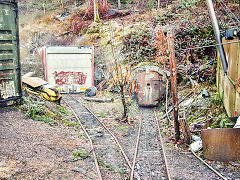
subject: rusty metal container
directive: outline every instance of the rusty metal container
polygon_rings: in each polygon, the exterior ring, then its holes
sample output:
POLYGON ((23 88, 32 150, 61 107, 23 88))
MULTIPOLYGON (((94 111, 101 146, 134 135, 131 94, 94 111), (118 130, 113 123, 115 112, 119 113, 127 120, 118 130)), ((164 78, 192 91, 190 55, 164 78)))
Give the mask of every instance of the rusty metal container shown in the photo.
POLYGON ((137 99, 139 106, 158 106, 161 98, 165 93, 165 92, 163 84, 163 75, 151 67, 147 67, 139 69, 138 68, 137 75, 137 80, 138 90, 137 99))
POLYGON ((17 12, 18 7, 17 5, 17 1, 13 0, 4 0, 0 2, 0 106, 10 105, 16 102, 20 99, 22 95, 21 86, 20 64, 19 55, 19 39, 18 20, 18 16, 17 12))
POLYGON ((47 47, 43 49, 43 59, 45 70, 45 79, 51 87, 52 86, 56 87, 63 93, 77 93, 81 92, 94 85, 94 46, 82 46, 80 47, 47 47))
POLYGON ((202 135, 203 149, 204 157, 211 160, 226 161, 236 161, 240 160, 240 128, 223 128, 221 129, 208 129, 202 130, 202 135))

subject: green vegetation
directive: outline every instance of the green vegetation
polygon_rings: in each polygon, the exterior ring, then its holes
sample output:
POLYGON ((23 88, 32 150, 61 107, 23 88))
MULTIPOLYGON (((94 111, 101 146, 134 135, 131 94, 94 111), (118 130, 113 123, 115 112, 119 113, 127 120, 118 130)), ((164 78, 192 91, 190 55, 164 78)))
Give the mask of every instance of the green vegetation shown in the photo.
POLYGON ((47 176, 48 175, 52 173, 51 172, 53 171, 50 170, 46 171, 47 176))
POLYGON ((134 116, 138 115, 139 113, 139 107, 136 101, 134 101, 136 100, 132 101, 131 105, 129 106, 128 111, 129 115, 134 116))
POLYGON ((124 63, 129 64, 135 65, 141 62, 155 62, 155 60, 154 58, 156 54, 156 50, 154 46, 154 32, 153 32, 149 29, 146 27, 142 27, 136 31, 126 35, 125 36, 123 39, 123 44, 121 52, 124 57, 125 60, 124 63))
POLYGON ((114 167, 111 165, 104 162, 103 160, 99 159, 98 160, 99 166, 101 166, 112 171, 114 171, 114 167))
POLYGON ((211 102, 212 100, 212 104, 215 104, 217 106, 221 106, 223 103, 223 97, 221 96, 220 95, 217 91, 212 97, 211 102))
POLYGON ((73 154, 73 160, 76 160, 78 158, 76 157, 81 157, 83 159, 87 159, 85 158, 89 157, 88 153, 82 150, 80 151, 74 151, 73 154))
POLYGON ((102 118, 107 118, 107 116, 102 112, 98 112, 100 113, 96 113, 102 118))
POLYGON ((122 176, 125 174, 126 174, 126 170, 122 169, 118 170, 118 171, 121 177, 122 176))
POLYGON ((64 125, 66 126, 79 127, 80 126, 78 122, 72 121, 64 120, 64 125))
POLYGON ((211 128, 234 128, 232 127, 236 124, 228 118, 226 113, 223 114, 218 115, 220 116, 215 117, 212 124, 211 123, 211 128))
POLYGON ((83 133, 77 133, 77 136, 80 137, 84 136, 85 138, 85 134, 83 133))
POLYGON ((123 136, 127 135, 129 130, 127 129, 129 128, 123 125, 122 125, 118 127, 117 126, 117 131, 119 131, 122 136, 123 136))
POLYGON ((37 121, 42 121, 48 123, 50 125, 52 125, 52 118, 47 115, 47 111, 45 107, 43 102, 41 102, 35 101, 28 97, 23 97, 24 105, 23 103, 22 109, 26 111, 26 112, 24 116, 26 118, 30 118, 37 121))
POLYGON ((184 9, 187 9, 192 7, 193 6, 197 5, 198 2, 199 4, 199 0, 181 0, 181 2, 180 7, 184 9))
POLYGON ((24 117, 26 118, 30 118, 37 121, 42 121, 49 124, 50 125, 52 125, 57 122, 54 121, 55 119, 59 121, 59 122, 64 121, 64 123, 68 126, 78 126, 78 124, 74 122, 70 122, 64 119, 65 116, 69 114, 71 114, 63 107, 52 103, 56 108, 52 110, 48 109, 46 105, 47 102, 38 100, 34 100, 34 98, 30 96, 28 97, 23 97, 23 105, 19 106, 20 110, 21 110, 25 113, 24 117))
POLYGON ((56 109, 58 109, 62 114, 67 115, 72 113, 68 112, 66 108, 62 106, 58 105, 56 105, 56 109))
POLYGON ((22 165, 26 165, 27 162, 25 160, 21 160, 20 162, 22 165))
POLYGON ((58 8, 65 8, 71 6, 69 5, 73 5, 78 6, 82 4, 82 1, 76 0, 63 0, 59 1, 53 0, 22 0, 24 1, 20 3, 20 8, 23 8, 27 10, 28 11, 40 10, 43 11, 56 10, 58 8))

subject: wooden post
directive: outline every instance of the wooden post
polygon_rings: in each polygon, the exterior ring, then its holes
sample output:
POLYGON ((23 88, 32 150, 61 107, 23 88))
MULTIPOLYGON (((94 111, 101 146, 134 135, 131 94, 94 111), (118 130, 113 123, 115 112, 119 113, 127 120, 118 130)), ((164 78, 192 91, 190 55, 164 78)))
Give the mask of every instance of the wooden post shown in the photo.
POLYGON ((43 5, 44 14, 45 16, 46 12, 45 3, 41 4, 43 5))
POLYGON ((183 112, 181 116, 181 113, 179 113, 180 117, 179 116, 179 120, 181 127, 183 135, 184 141, 186 144, 190 144, 191 142, 191 136, 189 128, 186 117, 185 116, 185 112, 183 112))
POLYGON ((174 115, 174 119, 175 137, 176 141, 178 141, 180 138, 179 124, 178 117, 178 105, 177 88, 177 74, 176 61, 175 56, 174 39, 174 33, 172 29, 167 35, 168 40, 169 50, 170 56, 169 54, 170 63, 171 77, 171 81, 173 97, 173 103, 174 115))

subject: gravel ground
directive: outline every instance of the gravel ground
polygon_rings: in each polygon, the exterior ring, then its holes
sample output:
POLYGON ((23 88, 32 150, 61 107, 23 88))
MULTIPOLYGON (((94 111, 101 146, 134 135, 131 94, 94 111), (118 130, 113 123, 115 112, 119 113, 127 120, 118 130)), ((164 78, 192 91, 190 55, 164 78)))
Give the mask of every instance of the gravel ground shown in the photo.
POLYGON ((124 179, 125 174, 130 171, 129 170, 129 169, 126 165, 126 163, 121 154, 119 151, 118 147, 115 142, 111 135, 106 131, 93 115, 89 112, 79 103, 74 100, 69 96, 64 96, 65 101, 69 104, 76 113, 80 120, 83 125, 86 129, 93 142, 93 146, 95 147, 95 151, 97 156, 100 169, 102 176, 103 179, 124 179))
MULTIPOLYGON (((83 159, 79 157, 73 161, 73 152, 82 150, 86 152, 90 152, 90 146, 81 129, 73 127, 59 126, 51 126, 47 123, 36 121, 29 119, 24 119, 23 114, 13 107, 0 108, 0 175, 0 179, 96 179, 97 175, 93 159, 90 157, 83 159)), ((184 148, 174 143, 171 133, 172 129, 165 129, 170 135, 164 137, 165 146, 170 172, 172 179, 219 179, 216 175, 184 148)), ((131 162, 134 154, 140 112, 138 111, 131 115, 129 123, 123 123, 118 119, 121 106, 117 103, 88 103, 89 106, 114 133, 117 137, 122 145, 131 162)), ((115 146, 109 146, 113 142, 108 138, 95 138, 98 142, 108 144, 108 148, 105 146, 97 146, 99 154, 105 164, 109 164, 115 167, 116 163, 114 156, 120 157, 120 153, 115 146)), ((144 117, 151 123, 144 122, 143 126, 146 135, 144 144, 140 144, 140 148, 146 146, 149 142, 151 146, 155 144, 159 145, 156 139, 157 133, 154 129, 152 121, 152 113, 151 109, 147 109, 144 113, 144 117)), ((208 161, 211 165, 229 179, 240 179, 238 162, 235 166, 231 166, 218 162, 208 161)), ((104 179, 123 179, 118 172, 113 171, 114 176, 111 175, 112 172, 107 170, 104 179)), ((146 161, 143 161, 143 166, 140 162, 136 167, 137 171, 141 176, 141 171, 146 174, 147 170, 141 167, 145 167, 146 161)), ((155 163, 155 170, 163 166, 158 153, 155 159, 159 162, 148 161, 153 164, 155 163)), ((123 170, 121 173, 129 174, 129 170, 117 166, 118 171, 123 170)), ((142 177, 135 175, 141 179, 149 179, 148 175, 142 177)), ((154 157, 151 154, 146 153, 148 158, 154 157)), ((157 177, 152 179, 162 179, 157 177)), ((104 130, 101 131, 106 134, 104 130)))
MULTIPOLYGON (((179 180, 177 179, 186 180, 196 180, 194 179, 203 180, 223 179, 218 176, 192 154, 185 145, 181 144, 182 143, 176 144, 174 141, 174 132, 173 128, 168 128, 170 129, 165 129, 165 133, 167 130, 168 134, 167 136, 163 136, 164 145, 166 153, 166 156, 168 161, 170 174, 172 179, 174 179, 179 180)), ((216 170, 227 179, 237 180, 240 179, 240 164, 236 163, 239 164, 235 166, 224 164, 223 162, 213 161, 206 160, 202 155, 200 155, 210 166, 216 170)))
MULTIPOLYGON (((169 166, 171 178, 176 180, 180 179, 184 180, 193 179, 197 179, 201 180, 208 179, 221 179, 214 173, 208 168, 199 160, 188 151, 186 147, 181 147, 181 144, 177 145, 175 144, 173 136, 173 128, 164 127, 166 131, 170 132, 167 136, 163 136, 164 145, 169 166)), ((110 118, 102 118, 99 116, 102 120, 115 134, 118 138, 131 162, 133 159, 134 153, 139 121, 140 116, 140 112, 136 110, 135 114, 130 115, 131 118, 135 117, 136 119, 130 124, 118 122, 117 117, 109 119, 110 118), (124 127, 126 131, 122 134, 119 127, 124 127)), ((145 142, 140 143, 140 149, 142 143, 142 148, 146 147, 147 142, 153 145, 159 141, 156 141, 157 131, 154 131, 154 123, 152 123, 153 117, 153 113, 152 109, 145 108, 143 115, 143 118, 147 120, 145 123, 143 121, 143 128, 145 132, 145 138, 141 140, 145 142), (146 122, 149 121, 149 123, 146 122)), ((220 162, 208 161, 212 167, 220 172, 224 176, 229 179, 240 179, 240 167, 238 163, 234 166, 230 166, 220 162)), ((89 107, 96 113, 102 113, 109 114, 113 107, 113 111, 117 110, 115 109, 115 104, 110 104, 104 103, 100 106, 102 104, 89 103, 89 107)), ((142 167, 137 164, 137 169, 139 169, 139 174, 144 174, 140 172, 143 168, 141 168, 145 166, 145 174, 148 172, 146 165, 142 165, 142 167)), ((158 157, 160 163, 155 165, 160 167, 163 162, 160 157, 158 157)), ((165 123, 163 119, 161 125, 165 123)), ((136 177, 140 177, 137 174, 136 177)), ((161 179, 160 177, 155 179, 161 179)), ((142 179, 147 179, 143 177, 142 179)))
MULTIPOLYGON (((194 157, 191 153, 187 152, 181 152, 167 148, 166 152, 169 165, 170 174, 172 179, 174 179, 179 180, 177 179, 186 180, 196 180, 194 179, 203 180, 223 179, 218 176, 212 171, 208 168, 200 161, 194 157)), ((225 177, 228 179, 233 179, 235 180, 240 179, 240 175, 237 171, 232 169, 229 167, 223 165, 211 164, 212 167, 217 170, 225 177)))
POLYGON ((94 164, 91 158, 73 160, 73 151, 83 150, 87 151, 89 146, 84 137, 77 136, 77 133, 81 133, 81 131, 77 131, 64 127, 53 127, 46 123, 32 120, 30 119, 24 119, 23 114, 13 107, 0 108, 0 138, 1 138, 0 142, 1 146, 0 151, 0 179, 75 179, 95 179, 94 164))
POLYGON ((149 178, 155 180, 162 179, 160 180, 165 180, 167 179, 167 175, 163 157, 163 153, 162 150, 158 137, 157 125, 154 116, 153 109, 151 108, 141 108, 142 118, 142 129, 140 134, 138 154, 136 164, 136 169, 135 177, 140 180, 141 179, 147 179, 149 178))

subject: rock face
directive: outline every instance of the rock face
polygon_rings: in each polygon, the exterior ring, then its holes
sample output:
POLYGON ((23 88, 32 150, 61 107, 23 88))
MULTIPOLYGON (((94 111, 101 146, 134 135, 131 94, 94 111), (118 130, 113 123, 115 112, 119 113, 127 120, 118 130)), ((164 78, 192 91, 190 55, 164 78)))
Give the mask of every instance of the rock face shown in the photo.
POLYGON ((86 88, 85 95, 87 97, 89 97, 96 96, 97 88, 95 87, 91 87, 87 89, 86 88))

